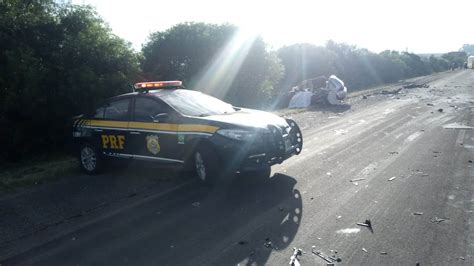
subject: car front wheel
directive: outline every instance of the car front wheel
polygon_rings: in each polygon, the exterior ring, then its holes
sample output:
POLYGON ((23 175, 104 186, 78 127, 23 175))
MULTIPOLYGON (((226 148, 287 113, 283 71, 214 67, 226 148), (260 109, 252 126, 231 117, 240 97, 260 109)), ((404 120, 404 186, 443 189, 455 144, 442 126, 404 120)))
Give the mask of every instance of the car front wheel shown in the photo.
POLYGON ((89 144, 85 144, 81 146, 79 154, 79 159, 81 167, 86 173, 90 174, 94 174, 99 172, 101 168, 102 164, 101 158, 100 157, 96 149, 90 145, 89 144))

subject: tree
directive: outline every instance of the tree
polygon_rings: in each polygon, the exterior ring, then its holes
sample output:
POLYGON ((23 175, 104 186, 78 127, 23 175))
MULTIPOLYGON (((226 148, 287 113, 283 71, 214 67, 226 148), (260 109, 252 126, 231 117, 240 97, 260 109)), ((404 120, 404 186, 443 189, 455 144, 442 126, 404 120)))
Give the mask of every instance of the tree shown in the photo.
POLYGON ((462 51, 460 52, 450 52, 442 55, 442 58, 447 60, 450 64, 454 64, 458 67, 462 66, 467 60, 467 56, 466 52, 462 51))
POLYGON ((461 49, 461 51, 466 53, 468 55, 474 55, 474 44, 464 44, 461 49))
POLYGON ((284 91, 291 87, 296 85, 303 80, 319 76, 326 76, 334 74, 342 78, 350 90, 355 90, 369 86, 398 81, 398 80, 428 74, 434 71, 442 71, 448 69, 447 61, 443 59, 425 59, 415 54, 388 50, 377 54, 362 48, 342 43, 337 43, 333 41, 328 41, 325 46, 318 46, 310 44, 296 44, 284 47, 278 50, 278 55, 282 61, 286 71, 284 77, 279 86, 281 91, 284 91))
POLYGON ((240 39, 241 33, 237 27, 227 24, 220 25, 201 23, 181 23, 165 31, 152 33, 149 37, 147 42, 142 49, 143 58, 141 65, 147 80, 171 80, 176 79, 183 80, 188 88, 203 91, 224 99, 236 105, 258 107, 263 106, 272 94, 273 88, 279 80, 283 71, 278 59, 266 50, 266 45, 260 37, 245 39, 240 39))
POLYGON ((431 55, 429 58, 429 62, 431 67, 434 72, 440 72, 449 69, 450 65, 448 61, 446 59, 434 56, 435 55, 431 55))
POLYGON ((131 82, 139 71, 137 55, 131 50, 130 45, 114 35, 92 8, 86 6, 60 5, 51 0, 35 0, 29 1, 5 0, 0 2, 0 34, 2 54, 0 55, 0 126, 5 129, 0 137, 1 152, 0 157, 15 160, 37 153, 62 149, 69 133, 65 129, 72 116, 86 111, 106 97, 129 90, 131 82))
POLYGON ((219 52, 237 30, 234 26, 226 24, 222 25, 199 23, 183 23, 174 26, 166 31, 152 33, 142 48, 143 58, 141 65, 146 77, 150 79, 166 80, 177 79, 187 82, 191 78, 199 73, 205 65, 209 64, 210 60, 219 52))

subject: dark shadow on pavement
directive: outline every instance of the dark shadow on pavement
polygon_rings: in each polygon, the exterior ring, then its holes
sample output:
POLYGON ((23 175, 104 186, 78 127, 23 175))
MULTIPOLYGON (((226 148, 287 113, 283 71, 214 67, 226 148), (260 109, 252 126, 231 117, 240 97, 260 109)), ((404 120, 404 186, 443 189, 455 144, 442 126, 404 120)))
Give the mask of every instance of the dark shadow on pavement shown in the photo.
POLYGON ((325 112, 342 113, 347 111, 351 109, 351 105, 347 104, 332 105, 326 104, 318 104, 308 107, 309 112, 310 111, 321 111, 325 112))
POLYGON ((275 174, 269 179, 264 179, 248 175, 238 174, 232 181, 213 190, 204 203, 223 219, 229 219, 229 222, 219 226, 221 230, 228 232, 221 237, 232 236, 230 242, 224 241, 226 246, 219 246, 219 240, 215 244, 215 250, 220 254, 206 261, 199 255, 197 262, 207 265, 264 265, 273 251, 285 249, 289 246, 297 233, 303 212, 302 200, 300 192, 294 188, 297 182, 294 178, 281 174, 275 174))
MULTIPOLYGON (((251 264, 265 264, 273 251, 288 248, 297 233, 303 212, 301 193, 295 187, 297 181, 288 175, 276 174, 268 179, 263 179, 247 175, 238 175, 214 188, 208 188, 192 183, 172 193, 134 207, 102 220, 13 258, 9 262, 13 264, 58 265, 82 264, 87 265, 96 264, 123 265, 234 265, 238 263, 251 264)), ((124 178, 113 177, 119 173, 126 179, 136 177, 168 176, 169 172, 161 168, 136 168, 132 166, 114 169, 110 175, 105 175, 106 182, 123 182, 124 178)), ((179 175, 176 177, 186 179, 192 177, 179 175)))

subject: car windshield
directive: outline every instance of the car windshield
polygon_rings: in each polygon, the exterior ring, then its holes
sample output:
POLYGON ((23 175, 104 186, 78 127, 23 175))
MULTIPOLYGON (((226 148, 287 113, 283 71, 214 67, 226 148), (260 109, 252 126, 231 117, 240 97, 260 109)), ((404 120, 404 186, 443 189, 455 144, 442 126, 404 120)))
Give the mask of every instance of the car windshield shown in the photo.
POLYGON ((187 90, 174 90, 166 93, 160 94, 160 98, 173 107, 182 114, 190 116, 204 116, 224 114, 235 112, 234 108, 229 104, 216 98, 197 91, 187 90))

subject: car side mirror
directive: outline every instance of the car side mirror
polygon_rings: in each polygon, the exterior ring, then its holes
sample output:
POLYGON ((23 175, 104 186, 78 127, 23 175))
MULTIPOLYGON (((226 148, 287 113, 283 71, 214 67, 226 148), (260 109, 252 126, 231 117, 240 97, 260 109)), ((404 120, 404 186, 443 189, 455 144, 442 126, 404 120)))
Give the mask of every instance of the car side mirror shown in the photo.
POLYGON ((170 116, 168 113, 162 113, 155 115, 153 118, 153 122, 160 123, 167 122, 169 120, 170 116))

